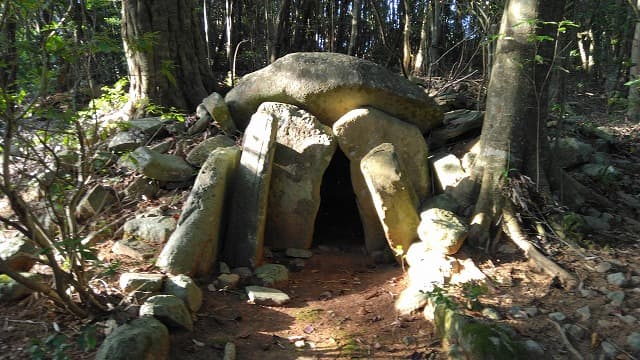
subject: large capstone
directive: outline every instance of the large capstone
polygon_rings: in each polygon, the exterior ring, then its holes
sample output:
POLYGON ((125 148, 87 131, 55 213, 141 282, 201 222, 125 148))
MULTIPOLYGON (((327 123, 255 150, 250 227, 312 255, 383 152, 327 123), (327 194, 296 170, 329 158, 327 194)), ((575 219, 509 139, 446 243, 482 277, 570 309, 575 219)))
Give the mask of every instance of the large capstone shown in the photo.
POLYGON ((278 126, 272 172, 265 229, 265 243, 273 248, 310 248, 313 239, 315 219, 320 205, 320 189, 323 175, 329 164, 336 148, 336 142, 331 129, 317 121, 314 116, 296 106, 279 103, 263 103, 257 111, 272 114, 278 119, 278 126))
POLYGON ((275 101, 296 105, 312 113, 323 123, 330 126, 343 115, 351 110, 365 106, 372 106, 418 127, 421 132, 425 132, 439 125, 442 121, 443 115, 439 107, 420 87, 406 79, 372 62, 343 54, 333 53, 294 53, 283 57, 266 67, 243 77, 236 86, 226 95, 225 100, 236 124, 241 128, 246 127, 252 115, 261 103, 268 101, 275 101))
POLYGON ((413 188, 419 201, 424 201, 429 190, 428 157, 427 145, 420 131, 416 126, 399 120, 381 111, 371 108, 363 108, 350 111, 333 125, 334 133, 341 149, 350 160, 351 178, 363 226, 365 238, 365 244, 368 251, 380 250, 386 247, 387 241, 370 193, 367 187, 360 168, 360 163, 363 157, 375 147, 383 143, 393 144, 399 160, 405 166, 407 179, 413 188))

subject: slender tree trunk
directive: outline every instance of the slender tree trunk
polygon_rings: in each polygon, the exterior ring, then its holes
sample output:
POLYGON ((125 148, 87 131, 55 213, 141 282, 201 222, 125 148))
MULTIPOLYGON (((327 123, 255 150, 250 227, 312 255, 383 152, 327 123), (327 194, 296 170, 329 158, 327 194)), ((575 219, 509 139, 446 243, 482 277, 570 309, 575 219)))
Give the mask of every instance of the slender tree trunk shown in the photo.
POLYGON ((195 11, 197 4, 195 0, 156 0, 152 1, 134 0, 122 0, 122 35, 129 72, 130 86, 128 110, 133 112, 146 102, 164 106, 172 106, 183 110, 192 111, 213 88, 215 82, 206 58, 205 43, 202 39, 202 16, 195 11))
MULTIPOLYGON (((640 81, 640 16, 639 18, 640 10, 640 0, 638 0, 635 9, 636 20, 633 41, 631 48, 631 55, 630 60, 632 65, 629 72, 630 81, 635 80, 640 81)), ((630 86, 628 98, 628 107, 627 116, 633 121, 640 122, 640 83, 630 86)))
POLYGON ((402 5, 403 3, 403 39, 402 44, 403 42, 402 50, 403 54, 402 61, 403 72, 406 76, 410 72, 411 60, 411 41, 410 43, 411 35, 411 6, 409 0, 403 0, 402 5))
POLYGON ((352 14, 351 31, 348 49, 347 54, 350 55, 355 55, 356 52, 358 31, 359 24, 360 10, 361 5, 360 0, 353 0, 352 7, 352 14))
POLYGON ((426 57, 428 38, 428 20, 429 22, 428 0, 423 0, 423 15, 421 25, 420 36, 420 40, 417 54, 416 55, 413 70, 413 74, 419 76, 424 75, 425 55, 426 57))
POLYGON ((275 20, 275 28, 272 34, 271 47, 270 62, 273 63, 277 58, 281 56, 281 51, 285 46, 285 42, 287 33, 285 31, 286 27, 286 23, 290 9, 291 4, 291 0, 281 0, 277 16, 275 20))
POLYGON ((429 60, 430 68, 429 75, 434 76, 435 68, 440 57, 440 44, 441 22, 441 7, 440 0, 432 1, 430 24, 430 33, 431 35, 429 53, 429 60))
POLYGON ((226 39, 225 50, 229 69, 231 69, 233 61, 233 14, 234 0, 225 0, 225 31, 226 39))
POLYGON ((12 8, 13 8, 12 2, 6 0, 0 7, 3 10, 0 19, 0 70, 0 90, 8 92, 12 92, 17 89, 18 59, 18 55, 16 43, 16 35, 17 27, 16 18, 12 8))

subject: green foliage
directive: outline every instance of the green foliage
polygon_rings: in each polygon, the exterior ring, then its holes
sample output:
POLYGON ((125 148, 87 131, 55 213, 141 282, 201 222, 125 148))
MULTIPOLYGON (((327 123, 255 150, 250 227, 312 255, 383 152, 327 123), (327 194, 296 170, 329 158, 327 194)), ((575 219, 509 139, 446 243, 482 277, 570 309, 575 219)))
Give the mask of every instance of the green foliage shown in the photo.
POLYGON ((185 113, 174 107, 170 107, 168 108, 151 103, 149 103, 144 106, 145 111, 148 115, 155 116, 159 116, 163 119, 168 119, 175 120, 180 122, 184 122, 186 117, 185 113))
POLYGON ((479 297, 488 294, 488 289, 486 286, 474 281, 472 281, 463 284, 462 288, 464 297, 467 299, 467 308, 470 310, 480 310, 482 306, 479 300, 479 297))
POLYGON ((425 294, 437 305, 443 305, 447 309, 452 310, 456 310, 458 306, 456 302, 451 298, 443 288, 436 286, 435 285, 434 289, 425 294))
MULTIPOLYGON (((28 349, 31 359, 36 360, 52 359, 57 360, 65 360, 70 359, 69 355, 69 351, 74 345, 71 338, 62 333, 56 332, 44 338, 44 341, 37 339, 31 339, 31 344, 28 349)), ((82 327, 76 339, 75 344, 79 349, 86 353, 94 350, 97 345, 97 333, 95 325, 90 324, 82 327)))

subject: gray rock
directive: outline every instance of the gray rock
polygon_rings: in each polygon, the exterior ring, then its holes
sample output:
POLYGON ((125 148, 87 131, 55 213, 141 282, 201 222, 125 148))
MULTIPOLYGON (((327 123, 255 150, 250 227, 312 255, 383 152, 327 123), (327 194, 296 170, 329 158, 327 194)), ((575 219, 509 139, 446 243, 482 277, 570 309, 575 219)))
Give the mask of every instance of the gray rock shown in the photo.
POLYGON ((96 185, 87 192, 79 202, 76 211, 76 216, 80 219, 87 219, 94 216, 100 212, 108 208, 117 202, 115 192, 112 188, 100 185, 96 185))
POLYGON ((616 291, 612 291, 607 294, 607 298, 611 300, 613 305, 617 306, 621 306, 621 305, 625 298, 625 292, 623 291, 618 290, 616 291))
POLYGON ((188 135, 193 135, 205 131, 209 126, 213 120, 211 116, 208 112, 204 104, 199 104, 196 109, 196 115, 198 119, 188 130, 188 135))
POLYGON ((148 298, 140 308, 140 317, 151 316, 157 319, 170 328, 178 328, 185 329, 189 331, 193 331, 193 321, 191 315, 184 302, 176 296, 170 295, 158 295, 148 298))
POLYGON ((565 324, 564 323, 563 328, 569 335, 569 336, 575 340, 580 341, 585 337, 586 331, 583 327, 573 324, 565 324))
POLYGON ((451 212, 456 213, 460 206, 455 198, 448 193, 443 193, 435 196, 429 197, 421 204, 420 208, 420 212, 422 212, 432 208, 437 208, 450 211, 451 212))
POLYGON ((112 251, 116 254, 130 257, 134 259, 141 260, 143 261, 154 257, 157 253, 157 251, 161 244, 154 244, 156 243, 142 241, 137 238, 133 237, 128 238, 119 240, 114 243, 112 247, 112 251))
POLYGON ((553 312, 548 314, 549 318, 555 321, 561 322, 565 320, 566 319, 566 315, 561 312, 553 312))
POLYGON ((307 249, 287 248, 285 252, 286 256, 290 257, 297 258, 307 259, 312 257, 313 256, 313 252, 312 251, 307 249))
POLYGON ((539 313, 539 309, 537 307, 533 306, 534 307, 527 307, 523 308, 523 310, 528 316, 529 317, 535 317, 539 313))
POLYGON ((408 315, 422 308, 424 308, 427 303, 428 299, 428 295, 420 289, 412 287, 407 287, 401 292, 395 301, 394 306, 397 312, 401 315, 408 315))
POLYGON ((490 307, 487 307, 482 309, 482 315, 487 318, 493 320, 502 320, 502 317, 500 313, 495 309, 490 307))
POLYGON ((269 102, 261 104, 257 112, 272 114, 277 120, 276 144, 270 186, 265 228, 265 243, 274 248, 296 248, 305 249, 311 247, 315 226, 315 220, 320 204, 320 188, 324 174, 335 151, 337 143, 330 128, 322 124, 311 114, 295 106, 287 104, 269 102))
POLYGON ((182 158, 174 155, 162 154, 145 147, 139 147, 128 155, 124 161, 124 165, 128 166, 152 179, 169 182, 178 182, 187 181, 193 178, 195 174, 195 169, 182 158))
POLYGON ((591 314, 590 309, 588 305, 586 305, 582 307, 577 309, 576 312, 579 316, 581 321, 583 322, 588 320, 591 318, 591 314))
POLYGON ((193 313, 197 312, 201 307, 203 300, 202 290, 197 285, 189 276, 182 274, 174 276, 170 276, 165 280, 163 289, 166 294, 175 296, 183 301, 187 306, 189 310, 193 313))
POLYGON ((283 305, 290 301, 290 297, 285 293, 277 289, 270 288, 258 286, 247 286, 245 289, 250 301, 256 304, 261 305, 277 305, 283 305))
POLYGON ((110 141, 107 147, 109 151, 117 153, 121 153, 135 150, 137 148, 144 145, 147 141, 147 137, 140 131, 124 131, 116 134, 110 141))
POLYGON ((225 345, 224 350, 223 360, 235 360, 236 358, 236 348, 235 344, 231 342, 227 342, 225 345))
POLYGON ((159 189, 159 185, 157 180, 150 179, 143 176, 138 176, 125 188, 124 193, 125 197, 133 199, 138 199, 142 198, 151 199, 158 193, 159 189))
POLYGON ((598 180, 608 181, 612 181, 620 177, 621 174, 620 171, 611 165, 601 164, 588 163, 581 166, 580 171, 588 176, 598 180))
POLYGON ((233 181, 238 164, 239 152, 237 148, 228 147, 215 149, 200 171, 178 221, 178 226, 161 252, 156 262, 159 267, 170 273, 197 276, 208 274, 217 258, 222 242, 223 231, 226 218, 223 212, 229 201, 230 185, 233 181))
POLYGON ((105 339, 99 348, 96 355, 96 360, 117 360, 144 359, 165 360, 169 358, 169 349, 170 343, 169 332, 165 325, 153 318, 142 318, 131 321, 133 322, 119 327, 105 339))
POLYGON ((605 359, 615 359, 618 353, 618 351, 614 345, 607 341, 601 341, 601 346, 605 359))
POLYGON ((605 273, 609 271, 612 267, 611 263, 607 262, 601 262, 595 267, 595 271, 599 273, 605 273))
POLYGON ((255 269, 254 275, 259 279, 262 286, 269 287, 279 288, 287 285, 289 277, 289 272, 287 268, 283 265, 279 264, 265 264, 255 269))
POLYGON ((219 272, 222 274, 226 274, 231 273, 231 270, 229 266, 224 262, 220 262, 219 265, 219 272))
POLYGON ((207 159, 214 150, 221 147, 228 147, 235 146, 235 141, 231 138, 227 136, 223 135, 216 135, 201 142, 192 149, 188 154, 186 158, 187 162, 195 166, 200 167, 204 164, 207 159))
POLYGON ((418 202, 422 202, 429 192, 428 151, 424 138, 417 127, 399 120, 381 111, 371 108, 361 108, 350 111, 340 118, 333 126, 334 133, 338 139, 340 148, 349 159, 352 185, 355 193, 361 220, 363 225, 366 250, 370 252, 388 247, 387 241, 374 204, 361 170, 361 161, 372 149, 383 143, 391 143, 395 149, 399 161, 403 166, 406 172, 405 176, 415 192, 418 202))
POLYGON ((640 353, 640 332, 632 332, 626 337, 627 344, 634 353, 640 353))
MULTIPOLYGON (((0 303, 5 303, 17 301, 22 299, 30 295, 33 291, 22 284, 16 281, 12 278, 5 274, 0 274, 0 303)), ((20 272, 20 276, 21 275, 27 278, 36 279, 38 278, 37 274, 30 273, 24 272, 20 272)))
POLYGON ((119 280, 119 285, 122 290, 127 293, 134 292, 159 292, 162 288, 165 276, 163 274, 141 273, 122 273, 119 280))
POLYGON ((445 283, 445 275, 450 275, 439 266, 443 264, 432 264, 425 262, 421 263, 410 267, 407 273, 409 280, 409 287, 416 289, 425 293, 429 293, 433 291, 436 286, 442 288, 445 283))
POLYGON ((170 236, 176 228, 176 220, 170 216, 160 216, 156 217, 145 217, 128 220, 123 226, 123 238, 135 238, 141 241, 152 243, 159 246, 167 242, 170 236))
POLYGON ((149 138, 157 139, 168 135, 164 125, 169 122, 174 121, 171 119, 165 119, 161 117, 149 117, 143 118, 129 120, 128 124, 132 129, 140 131, 146 135, 149 138))
POLYGON ((234 123, 226 103, 225 102, 223 97, 219 94, 214 92, 204 99, 203 99, 202 103, 217 125, 221 128, 223 132, 230 135, 236 133, 237 129, 234 123))
POLYGON ((429 146, 433 149, 446 144, 450 140, 454 139, 471 131, 481 128, 483 122, 484 112, 465 109, 460 109, 447 112, 444 115, 443 126, 437 128, 432 131, 429 137, 429 146))
POLYGON ((20 272, 26 272, 30 270, 36 262, 38 252, 32 241, 17 231, 8 231, 0 231, 0 258, 9 269, 20 272))
POLYGON ((467 175, 462 167, 461 162, 454 154, 441 154, 428 159, 433 169, 433 176, 439 191, 443 191, 450 187, 454 187, 467 175))
POLYGON ((243 77, 236 86, 226 95, 225 100, 238 127, 244 128, 259 105, 266 101, 277 101, 289 103, 305 109, 319 118, 322 123, 330 126, 340 117, 351 110, 364 106, 372 106, 405 121, 411 122, 424 132, 439 125, 442 121, 442 112, 420 87, 380 66, 368 61, 337 53, 297 53, 284 56, 269 66, 243 77))
POLYGON ((240 275, 233 273, 231 274, 222 274, 217 277, 217 287, 222 288, 228 288, 232 289, 237 288, 238 285, 240 281, 240 275))
POLYGON ((243 141, 243 148, 237 173, 234 182, 230 216, 225 249, 225 260, 232 266, 258 266, 262 260, 264 240, 264 233, 269 195, 269 188, 271 177, 277 127, 277 118, 272 114, 259 112, 253 115, 251 122, 245 131, 243 141))
POLYGON ((616 272, 618 273, 608 274, 607 279, 608 283, 615 286, 622 287, 626 286, 628 283, 628 281, 624 273, 620 272, 616 272))
MULTIPOLYGON (((383 143, 370 150, 362 159, 360 163, 360 168, 372 200, 389 247, 394 250, 400 250, 404 253, 408 251, 410 245, 418 239, 417 231, 419 220, 417 209, 420 202, 407 176, 407 172, 393 145, 389 143, 383 143)), ((400 256, 397 261, 403 261, 400 256)))
POLYGON ((167 153, 175 144, 175 140, 173 139, 165 139, 164 141, 149 146, 149 150, 150 149, 159 153, 167 153))
POLYGON ((527 352, 533 356, 544 356, 545 352, 543 347, 537 342, 531 339, 527 339, 524 343, 525 349, 526 347, 527 352))
POLYGON ((426 243, 429 248, 442 251, 446 254, 455 254, 461 247, 468 234, 468 228, 462 219, 451 212, 446 210, 433 208, 420 213, 421 221, 417 231, 421 240, 426 243))
POLYGON ((246 267, 237 267, 239 268, 234 268, 231 273, 238 274, 240 277, 240 284, 244 284, 248 283, 253 276, 253 272, 250 268, 246 267))
POLYGON ((563 168, 570 168, 585 163, 589 161, 594 150, 591 145, 580 141, 575 138, 560 138, 558 144, 559 148, 553 150, 557 152, 557 158, 559 162, 559 166, 563 168))
POLYGON ((586 215, 588 216, 583 216, 584 223, 587 228, 591 230, 598 231, 608 231, 611 227, 610 223, 610 219, 603 217, 596 217, 586 215))

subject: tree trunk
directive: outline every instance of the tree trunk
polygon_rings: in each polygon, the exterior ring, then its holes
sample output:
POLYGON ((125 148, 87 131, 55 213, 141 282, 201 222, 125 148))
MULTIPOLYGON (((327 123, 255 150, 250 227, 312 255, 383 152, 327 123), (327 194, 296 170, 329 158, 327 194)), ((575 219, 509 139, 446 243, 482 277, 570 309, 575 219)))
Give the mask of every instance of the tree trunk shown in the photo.
POLYGON ((225 0, 225 35, 226 39, 225 50, 226 56, 229 69, 231 69, 233 60, 233 12, 234 0, 225 0))
POLYGON ((16 43, 16 35, 17 25, 15 15, 12 10, 13 4, 7 1, 0 6, 3 14, 0 18, 0 71, 0 92, 13 92, 17 89, 18 59, 18 55, 16 43))
POLYGON ((428 37, 428 24, 429 18, 428 5, 428 1, 423 1, 423 7, 424 5, 422 24, 421 22, 420 41, 418 51, 416 55, 413 70, 413 74, 419 76, 424 74, 424 62, 426 54, 427 49, 428 37))
POLYGON ((282 48, 286 47, 285 46, 285 42, 287 33, 285 32, 286 26, 286 22, 290 8, 291 0, 281 0, 277 16, 274 23, 275 27, 272 33, 271 45, 270 62, 273 63, 277 58, 281 56, 282 48))
POLYGON ((195 0, 157 0, 153 1, 133 0, 122 0, 122 34, 130 80, 129 112, 137 111, 146 102, 167 107, 175 107, 182 110, 193 111, 202 100, 214 88, 214 79, 206 57, 205 43, 202 39, 202 18, 195 10, 198 5, 195 0))
POLYGON ((404 24, 403 29, 403 45, 402 47, 403 51, 402 64, 403 70, 403 74, 407 75, 409 73, 411 64, 411 44, 410 40, 411 36, 411 8, 409 0, 403 0, 403 10, 404 14, 403 19, 404 24))
MULTIPOLYGON (((635 80, 640 81, 640 17, 636 19, 633 41, 631 48, 631 54, 630 61, 632 65, 629 72, 629 80, 633 82, 635 80)), ((640 83, 630 85, 628 99, 628 109, 627 114, 630 119, 635 122, 640 122, 640 83)), ((640 0, 638 0, 636 6, 635 12, 637 17, 640 12, 640 0)))
POLYGON ((441 22, 441 7, 440 0, 435 0, 430 3, 432 4, 430 22, 430 33, 431 35, 429 53, 429 75, 434 76, 435 68, 440 57, 440 44, 441 22))
POLYGON ((502 190, 510 175, 519 173, 528 176, 538 184, 546 184, 545 171, 541 168, 547 147, 544 122, 547 103, 545 99, 550 58, 543 64, 536 64, 534 56, 547 54, 540 49, 548 44, 529 41, 536 32, 536 25, 526 21, 532 19, 553 20, 539 13, 543 8, 546 12, 557 11, 556 16, 562 13, 563 2, 530 0, 510 0, 505 6, 500 32, 501 36, 497 43, 495 59, 487 92, 486 111, 480 142, 480 150, 474 170, 475 183, 480 184, 478 197, 472 220, 470 241, 478 245, 483 244, 489 239, 492 228, 501 218, 505 199, 502 190))
POLYGON ((353 0, 352 9, 352 14, 351 31, 348 49, 347 54, 350 55, 355 55, 356 51, 357 43, 358 28, 360 13, 360 7, 361 5, 360 0, 353 0))

